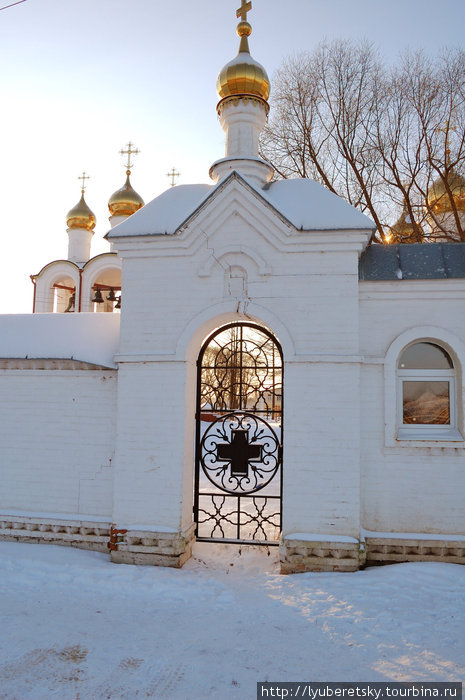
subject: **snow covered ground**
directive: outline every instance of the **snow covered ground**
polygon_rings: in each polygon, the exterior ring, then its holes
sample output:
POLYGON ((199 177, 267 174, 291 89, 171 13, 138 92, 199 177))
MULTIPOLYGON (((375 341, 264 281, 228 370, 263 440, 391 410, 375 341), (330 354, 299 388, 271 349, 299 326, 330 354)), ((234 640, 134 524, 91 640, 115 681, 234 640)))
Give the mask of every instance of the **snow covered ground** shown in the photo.
POLYGON ((435 563, 404 564, 371 569, 351 574, 304 574, 280 577, 276 568, 277 549, 244 548, 197 544, 194 558, 181 570, 110 564, 105 554, 41 545, 0 543, 0 699, 41 699, 80 700, 150 698, 177 700, 255 700, 257 681, 463 681, 465 676, 465 567, 435 563))

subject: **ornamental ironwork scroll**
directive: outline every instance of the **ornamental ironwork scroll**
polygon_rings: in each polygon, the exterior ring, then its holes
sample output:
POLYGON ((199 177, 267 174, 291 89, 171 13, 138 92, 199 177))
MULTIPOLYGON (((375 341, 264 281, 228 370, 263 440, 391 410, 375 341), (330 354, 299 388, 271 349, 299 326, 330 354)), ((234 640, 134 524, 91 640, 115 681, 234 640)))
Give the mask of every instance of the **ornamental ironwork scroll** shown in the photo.
POLYGON ((233 323, 216 331, 204 344, 198 359, 196 465, 194 512, 198 540, 277 544, 281 527, 282 439, 282 382, 283 372, 281 347, 269 331, 253 324, 233 323))
POLYGON ((200 462, 203 472, 212 483, 224 492, 249 494, 259 491, 269 484, 276 474, 280 464, 281 451, 278 436, 270 424, 258 415, 242 412, 234 412, 221 417, 209 425, 202 438, 200 450, 200 462))
POLYGON ((234 540, 250 543, 257 543, 276 544, 279 537, 281 526, 280 496, 255 496, 248 498, 246 504, 241 497, 233 499, 225 495, 209 495, 202 495, 198 512, 198 524, 199 530, 205 536, 198 539, 211 539, 234 540), (248 536, 244 538, 244 531, 248 536))

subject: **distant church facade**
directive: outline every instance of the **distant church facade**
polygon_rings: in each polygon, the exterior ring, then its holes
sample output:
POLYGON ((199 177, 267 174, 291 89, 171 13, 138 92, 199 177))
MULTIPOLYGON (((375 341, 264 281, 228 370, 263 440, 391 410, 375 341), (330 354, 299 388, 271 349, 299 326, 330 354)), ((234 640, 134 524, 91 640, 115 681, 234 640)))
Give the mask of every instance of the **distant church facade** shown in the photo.
MULTIPOLYGON (((69 259, 53 261, 34 276, 34 314, 0 317, 0 539, 68 545, 108 552, 114 562, 180 567, 190 557, 194 540, 279 546, 282 572, 319 571, 354 571, 367 564, 429 560, 465 563, 465 434, 464 430, 465 364, 465 243, 371 245, 374 222, 319 184, 306 179, 273 181, 273 168, 258 156, 258 140, 268 115, 269 82, 265 69, 250 56, 248 41, 251 29, 245 8, 239 12, 240 53, 220 72, 218 114, 226 136, 226 155, 210 167, 211 184, 173 186, 146 205, 130 184, 132 144, 128 145, 127 181, 110 199, 110 252, 92 258, 89 249, 96 220, 83 195, 68 215, 69 259)), ((454 174, 456 201, 465 201, 465 180, 454 174)))

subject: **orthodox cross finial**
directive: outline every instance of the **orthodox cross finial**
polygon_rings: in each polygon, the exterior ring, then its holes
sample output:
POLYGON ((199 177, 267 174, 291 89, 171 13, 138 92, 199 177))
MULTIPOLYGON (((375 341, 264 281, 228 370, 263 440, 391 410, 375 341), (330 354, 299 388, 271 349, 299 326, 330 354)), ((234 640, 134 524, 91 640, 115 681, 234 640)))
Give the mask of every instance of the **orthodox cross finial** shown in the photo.
POLYGON ((82 180, 81 189, 82 194, 84 194, 86 188, 85 181, 85 180, 90 179, 90 176, 87 176, 85 171, 83 171, 82 175, 77 178, 80 180, 82 180))
POLYGON ((180 173, 173 167, 171 171, 167 173, 167 177, 170 177, 171 179, 171 183, 170 183, 172 187, 176 185, 175 179, 180 176, 180 173))
POLYGON ((133 165, 131 161, 131 155, 136 155, 140 153, 140 150, 133 145, 130 141, 127 145, 126 150, 122 149, 118 152, 122 155, 127 155, 127 161, 126 166, 127 174, 129 174, 133 165))
POLYGON ((450 163, 450 156, 451 152, 450 145, 450 131, 457 131, 455 125, 451 125, 448 119, 444 127, 439 127, 437 130, 438 133, 445 133, 445 145, 446 163, 446 167, 449 167, 450 163))
POLYGON ((236 13, 237 18, 241 18, 242 21, 247 21, 247 14, 252 8, 252 4, 251 0, 247 1, 248 0, 242 0, 242 3, 241 8, 238 9, 236 13))
POLYGON ((236 12, 236 16, 241 20, 237 27, 237 33, 241 39, 239 49, 239 53, 249 53, 248 37, 252 33, 252 28, 247 19, 247 14, 252 8, 252 4, 251 0, 242 0, 242 5, 236 12))

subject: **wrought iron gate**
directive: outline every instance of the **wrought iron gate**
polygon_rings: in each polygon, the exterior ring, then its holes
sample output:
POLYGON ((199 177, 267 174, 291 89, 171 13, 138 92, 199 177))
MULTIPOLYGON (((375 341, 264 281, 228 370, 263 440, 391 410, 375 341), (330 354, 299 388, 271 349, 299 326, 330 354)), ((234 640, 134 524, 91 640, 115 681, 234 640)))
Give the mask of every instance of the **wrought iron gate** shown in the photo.
POLYGON ((282 390, 283 368, 281 347, 268 330, 252 324, 235 323, 219 329, 207 339, 199 355, 197 372, 196 451, 194 518, 197 525, 196 536, 199 541, 217 541, 256 544, 278 544, 281 527, 282 451, 282 390))

